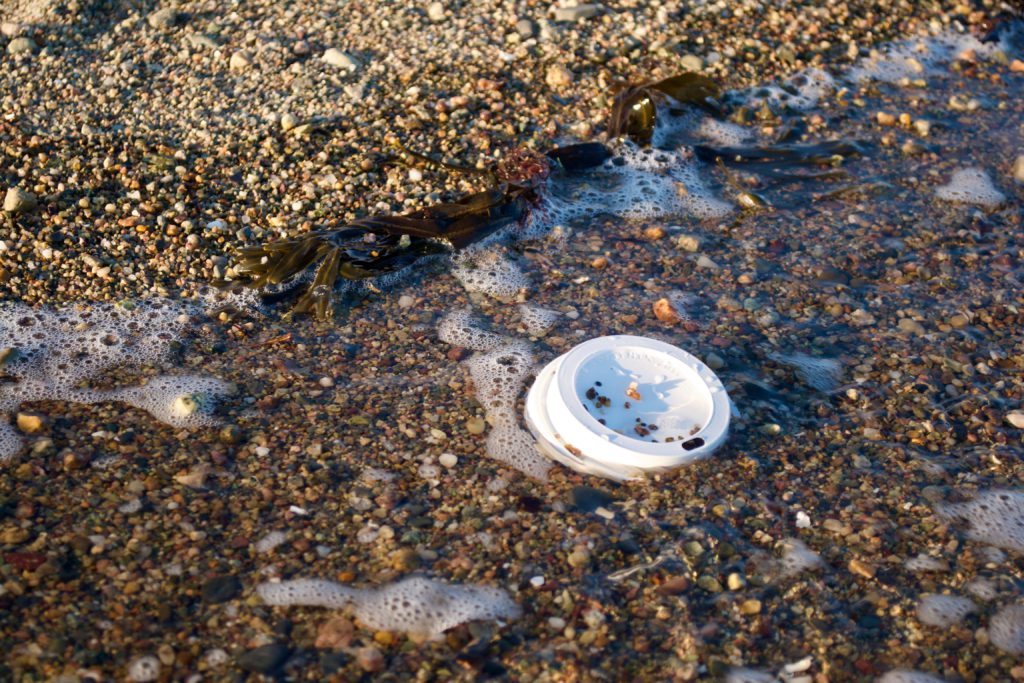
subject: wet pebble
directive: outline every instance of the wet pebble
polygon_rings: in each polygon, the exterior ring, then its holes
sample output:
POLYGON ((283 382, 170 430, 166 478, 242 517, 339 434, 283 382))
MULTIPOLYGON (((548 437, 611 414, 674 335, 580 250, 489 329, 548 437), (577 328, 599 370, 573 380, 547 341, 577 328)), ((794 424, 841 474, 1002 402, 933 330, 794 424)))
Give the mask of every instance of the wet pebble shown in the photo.
POLYGON ((1020 183, 1024 183, 1024 154, 1019 154, 1015 160, 1012 169, 1013 178, 1020 183))
POLYGON ((239 656, 237 660, 238 666, 247 671, 262 674, 273 673, 282 666, 292 651, 285 645, 280 643, 272 643, 248 651, 239 656))
POLYGON ((609 508, 616 500, 611 494, 605 491, 587 486, 579 486, 572 489, 572 501, 574 506, 579 510, 583 512, 593 512, 602 507, 609 508))
POLYGON ((559 64, 552 64, 547 69, 545 79, 547 84, 552 87, 557 88, 570 85, 573 81, 574 77, 572 72, 566 66, 559 64))
POLYGON ((554 8, 553 17, 556 22, 572 22, 592 18, 601 14, 603 9, 600 5, 594 4, 583 4, 574 6, 554 8))
POLYGON ((228 575, 213 577, 203 584, 201 594, 203 601, 209 604, 219 604, 233 599, 241 590, 241 583, 237 577, 228 575))
POLYGON ((13 187, 8 189, 5 195, 3 206, 4 211, 11 213, 25 213, 31 211, 37 207, 37 197, 32 193, 19 187, 13 187))
POLYGON ((32 38, 21 36, 11 40, 7 47, 7 52, 12 55, 28 53, 33 52, 38 46, 32 38))
POLYGON ((150 27, 157 29, 170 28, 179 22, 179 12, 175 9, 170 7, 166 7, 157 10, 149 14, 147 18, 147 22, 150 27))
POLYGON ((358 69, 359 65, 356 59, 347 53, 337 48, 329 48, 323 53, 322 60, 329 65, 354 71, 358 69))

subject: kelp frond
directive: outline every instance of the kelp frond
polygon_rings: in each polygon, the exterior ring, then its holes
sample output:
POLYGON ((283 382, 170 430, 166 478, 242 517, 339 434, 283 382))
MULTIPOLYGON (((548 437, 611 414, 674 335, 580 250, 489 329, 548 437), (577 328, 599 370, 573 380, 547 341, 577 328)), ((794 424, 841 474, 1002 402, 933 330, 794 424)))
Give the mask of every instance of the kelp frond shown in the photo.
POLYGON ((608 125, 608 135, 610 139, 625 137, 643 146, 649 144, 653 135, 657 118, 657 104, 666 96, 679 103, 701 107, 715 113, 719 112, 717 100, 720 94, 720 87, 709 78, 692 72, 685 72, 662 80, 646 84, 621 86, 614 98, 608 125))

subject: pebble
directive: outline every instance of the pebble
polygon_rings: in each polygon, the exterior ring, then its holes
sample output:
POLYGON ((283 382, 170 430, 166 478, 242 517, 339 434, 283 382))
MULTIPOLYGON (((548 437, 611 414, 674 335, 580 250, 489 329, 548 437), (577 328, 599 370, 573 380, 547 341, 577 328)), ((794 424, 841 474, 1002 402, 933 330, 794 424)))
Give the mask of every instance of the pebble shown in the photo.
POLYGON ((681 317, 672 304, 666 297, 658 300, 653 304, 652 309, 655 316, 659 321, 668 324, 676 324, 681 322, 681 317))
POLYGON ((762 604, 760 600, 754 599, 743 601, 740 606, 740 612, 745 615, 755 615, 760 613, 762 608, 762 604))
POLYGON ((7 46, 7 52, 12 55, 32 52, 38 47, 33 38, 22 36, 12 39, 7 46))
POLYGON ((151 28, 161 29, 174 26, 179 20, 179 14, 177 10, 173 8, 162 8, 150 13, 147 18, 147 22, 151 28))
POLYGON ((486 423, 484 419, 476 417, 467 420, 465 424, 467 432, 472 435, 481 435, 486 429, 486 423))
POLYGON ((1015 180, 1020 183, 1024 183, 1024 154, 1019 154, 1015 160, 1012 169, 1012 173, 1015 180))
POLYGON ((441 2, 432 2, 427 9, 427 15, 430 21, 437 23, 444 21, 446 17, 446 6, 441 2))
POLYGON ((572 501, 575 508, 583 512, 594 512, 600 507, 609 508, 615 502, 615 498, 609 493, 600 489, 587 486, 578 486, 572 489, 572 501))
POLYGON ((186 41, 191 47, 209 50, 215 50, 219 48, 219 43, 212 37, 206 34, 194 33, 187 36, 186 41))
POLYGON ((291 652, 286 645, 279 643, 273 643, 247 651, 240 655, 237 660, 239 667, 250 672, 262 674, 268 674, 274 672, 284 664, 291 652))
POLYGON ((518 20, 515 25, 515 30, 520 37, 525 40, 533 37, 535 33, 535 26, 534 22, 526 18, 518 20))
POLYGON ((290 131, 298 125, 298 119, 290 113, 285 113, 280 118, 280 125, 283 131, 290 131))
POLYGON ((411 307, 415 304, 415 300, 412 296, 406 295, 401 295, 398 300, 398 305, 400 308, 407 309, 411 307))
POLYGON ((372 673, 380 671, 384 668, 385 662, 384 658, 380 650, 373 646, 367 646, 359 649, 356 655, 356 659, 357 663, 364 671, 372 673))
POLYGON ((551 64, 547 69, 545 79, 548 85, 555 88, 567 86, 573 82, 574 77, 572 72, 566 66, 559 64, 551 64))
POLYGON ((242 588, 241 583, 236 576, 225 575, 213 577, 203 584, 201 591, 201 596, 204 602, 211 604, 218 604, 226 602, 232 599, 238 595, 242 588))
POLYGON ((698 72, 703 68, 704 64, 703 59, 697 55, 691 54, 686 54, 681 58, 680 63, 683 70, 693 72, 698 72))
POLYGON ((705 364, 711 369, 716 371, 724 368, 726 364, 724 358, 713 352, 709 352, 705 357, 705 364))
POLYGON ((456 466, 458 462, 458 457, 451 453, 444 453, 439 456, 439 463, 444 467, 450 469, 456 466))
POLYGON ((567 561, 570 566, 574 568, 578 568, 586 566, 590 561, 590 554, 588 550, 584 549, 577 549, 568 555, 567 561))
POLYGON ((719 593, 723 591, 723 587, 717 579, 708 575, 701 575, 697 581, 697 585, 704 590, 711 593, 719 593))
POLYGON ((43 430, 45 426, 45 416, 39 413, 29 412, 18 412, 16 419, 16 424, 21 431, 27 434, 32 434, 37 433, 43 430))
POLYGON ((354 636, 355 629, 351 620, 345 617, 339 616, 330 619, 322 624, 318 630, 315 642, 315 647, 322 649, 339 650, 348 646, 354 636))
POLYGON ((592 4, 584 4, 571 7, 563 7, 555 8, 553 14, 554 21, 559 22, 574 22, 580 20, 589 19, 597 16, 601 14, 603 10, 602 5, 592 4))
POLYGON ((737 591, 745 587, 746 583, 742 576, 736 572, 731 572, 727 578, 727 586, 730 591, 737 591))
POLYGON ((0 34, 1 34, 7 37, 15 37, 21 34, 26 30, 24 25, 16 22, 4 21, 0 25, 0 34))
POLYGON ((684 251, 694 253, 700 250, 702 242, 700 237, 690 234, 682 234, 677 237, 676 243, 678 248, 684 251))
POLYGON ((242 71, 247 69, 253 64, 253 56, 251 52, 247 50, 239 50, 232 53, 229 62, 229 68, 234 71, 242 71))
POLYGON ((1024 411, 1016 410, 1008 413, 1005 417, 1006 421, 1015 428, 1024 429, 1024 411))
POLYGON ((854 558, 849 562, 848 566, 849 570, 853 573, 869 579, 875 577, 876 570, 873 566, 858 559, 854 558))
POLYGON ((898 327, 900 330, 909 334, 920 335, 924 335, 926 331, 923 325, 919 322, 909 318, 901 318, 898 323, 898 327))
POLYGON ((37 197, 32 193, 19 187, 11 187, 6 192, 3 204, 4 211, 11 213, 25 213, 31 211, 37 207, 37 197))
POLYGON ((323 53, 322 60, 329 65, 354 71, 358 68, 359 64, 357 60, 346 52, 336 48, 329 48, 323 53))

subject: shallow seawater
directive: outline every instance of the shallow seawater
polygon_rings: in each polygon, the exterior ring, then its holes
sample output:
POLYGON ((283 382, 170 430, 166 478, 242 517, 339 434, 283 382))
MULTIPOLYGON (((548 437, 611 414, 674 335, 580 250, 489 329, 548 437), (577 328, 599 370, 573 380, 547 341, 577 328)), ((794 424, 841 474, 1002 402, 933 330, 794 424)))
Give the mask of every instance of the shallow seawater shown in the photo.
MULTIPOLYGON (((1021 489, 1021 430, 1006 421, 1024 397, 1022 184, 1012 178, 1015 159, 1024 152, 1024 75, 961 44, 939 59, 884 69, 885 81, 813 77, 790 109, 717 121, 686 113, 655 138, 662 151, 623 150, 605 169, 563 183, 526 240, 494 242, 454 270, 439 265, 404 286, 349 302, 333 322, 284 319, 282 309, 208 328, 184 355, 187 370, 234 382, 240 389, 220 410, 241 437, 155 430, 145 415, 112 407, 43 406, 55 419, 28 470, 15 469, 3 495, 16 498, 18 480, 52 469, 53 497, 75 495, 76 478, 92 479, 79 520, 54 520, 47 534, 110 551, 84 569, 54 562, 54 571, 128 575, 141 609, 127 616, 102 601, 81 600, 72 644, 132 642, 127 656, 155 650, 166 624, 193 624, 200 587, 211 573, 231 573, 249 589, 270 576, 321 577, 374 586, 415 570, 445 579, 509 588, 525 614, 502 630, 457 630, 416 656, 378 639, 401 672, 412 673, 420 660, 463 660, 450 677, 473 678, 485 662, 499 662, 512 679, 529 678, 529 658, 597 667, 609 657, 654 680, 690 670, 693 679, 786 674, 830 680, 870 680, 892 669, 911 668, 942 676, 1008 678, 1018 655, 979 633, 999 613, 999 643, 1013 642, 1013 614, 999 611, 1020 599, 1024 581, 1019 546, 990 547, 984 539, 1021 539, 1020 529, 983 534, 936 512, 990 489, 1021 489), (738 410, 729 439, 713 459, 623 485, 551 466, 542 482, 508 466, 537 469, 520 415, 531 372, 586 339, 609 334, 645 335, 678 345, 715 367, 738 410), (861 153, 810 167, 706 162, 692 148, 769 145, 855 142, 861 153), (939 629, 915 617, 921 598, 937 594, 975 596, 976 610, 962 606, 939 629), (471 380, 473 354, 493 354, 484 397, 471 380), (438 327, 455 313, 472 331, 439 339, 438 327), (662 323, 651 309, 660 298, 671 301, 679 320, 662 323), (92 453, 92 467, 60 469, 73 451, 92 453), (183 598, 146 591, 171 583, 183 598), (277 529, 288 542, 258 545, 277 529)), ((197 659, 217 647, 235 651, 261 641, 283 617, 297 624, 290 640, 307 651, 331 613, 272 611, 255 600, 236 603, 195 629, 197 659)), ((27 580, 20 582, 19 607, 50 628, 27 580)), ((317 668, 312 655, 290 669, 296 679, 317 668)))

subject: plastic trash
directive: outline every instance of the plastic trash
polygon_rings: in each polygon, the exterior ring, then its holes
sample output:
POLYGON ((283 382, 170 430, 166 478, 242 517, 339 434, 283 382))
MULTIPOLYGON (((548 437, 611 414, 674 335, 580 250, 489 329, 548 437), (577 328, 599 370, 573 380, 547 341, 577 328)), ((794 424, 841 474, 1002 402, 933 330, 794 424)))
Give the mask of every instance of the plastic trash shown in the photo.
POLYGON ((552 361, 539 373, 526 398, 525 419, 543 454, 578 471, 618 480, 639 478, 648 473, 676 468, 710 455, 726 440, 731 414, 731 402, 723 385, 711 369, 693 355, 667 343, 638 336, 618 335, 591 339, 552 361))

